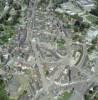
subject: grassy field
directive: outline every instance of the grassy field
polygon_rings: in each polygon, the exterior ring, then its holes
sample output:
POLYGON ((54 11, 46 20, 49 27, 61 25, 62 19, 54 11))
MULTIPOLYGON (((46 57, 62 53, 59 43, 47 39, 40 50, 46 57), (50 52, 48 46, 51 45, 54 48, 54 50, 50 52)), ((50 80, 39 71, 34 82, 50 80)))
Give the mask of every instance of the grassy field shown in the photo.
POLYGON ((64 43, 66 42, 62 39, 61 39, 57 41, 57 47, 60 48, 64 48, 64 43))
POLYGON ((90 22, 94 23, 98 22, 98 17, 95 16, 91 14, 87 15, 86 17, 90 22))
POLYGON ((65 92, 64 92, 63 96, 58 99, 59 100, 69 100, 70 96, 71 98, 71 93, 65 92))

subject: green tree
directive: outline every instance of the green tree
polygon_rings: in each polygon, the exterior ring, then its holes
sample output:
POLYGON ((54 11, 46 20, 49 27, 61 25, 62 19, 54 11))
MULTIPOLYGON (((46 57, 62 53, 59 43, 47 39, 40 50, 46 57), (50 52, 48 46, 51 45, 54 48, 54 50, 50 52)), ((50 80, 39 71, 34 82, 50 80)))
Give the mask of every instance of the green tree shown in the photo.
POLYGON ((0 79, 0 100, 9 100, 8 96, 6 92, 4 83, 3 79, 0 79))
POLYGON ((98 12, 98 0, 95 0, 96 11, 97 10, 98 12))
POLYGON ((97 16, 98 16, 98 0, 95 0, 95 9, 92 9, 91 12, 93 14, 97 16))
POLYGON ((97 37, 96 37, 90 42, 95 45, 97 42, 97 37))

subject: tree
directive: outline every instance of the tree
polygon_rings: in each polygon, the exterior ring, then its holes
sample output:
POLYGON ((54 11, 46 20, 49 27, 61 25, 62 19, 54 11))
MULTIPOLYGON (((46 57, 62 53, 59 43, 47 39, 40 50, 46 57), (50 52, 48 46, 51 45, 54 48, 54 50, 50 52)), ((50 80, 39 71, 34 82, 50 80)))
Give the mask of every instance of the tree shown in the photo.
POLYGON ((97 37, 96 37, 90 42, 95 45, 97 42, 97 37))
POLYGON ((93 44, 93 45, 89 47, 87 51, 89 52, 87 53, 92 53, 92 52, 96 47, 97 46, 93 44))
POLYGON ((98 0, 95 0, 95 5, 97 12, 98 10, 98 0))
POLYGON ((13 4, 13 0, 8 0, 9 5, 12 5, 13 4))
POLYGON ((49 75, 49 71, 47 69, 45 73, 46 76, 49 75))
POLYGON ((93 9, 89 12, 96 16, 98 16, 98 0, 95 0, 95 9, 93 9))
POLYGON ((0 24, 0 31, 4 31, 4 29, 2 24, 0 24))
POLYGON ((15 10, 21 10, 21 5, 17 3, 14 3, 13 6, 15 10))
POLYGON ((8 96, 6 92, 4 83, 3 79, 0 79, 0 100, 9 100, 8 96))

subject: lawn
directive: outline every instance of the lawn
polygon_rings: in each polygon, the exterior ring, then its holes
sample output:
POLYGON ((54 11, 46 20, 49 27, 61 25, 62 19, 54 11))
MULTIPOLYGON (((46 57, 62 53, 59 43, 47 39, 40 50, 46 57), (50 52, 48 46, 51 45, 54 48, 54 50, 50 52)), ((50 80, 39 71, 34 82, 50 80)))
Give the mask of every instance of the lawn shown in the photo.
POLYGON ((69 100, 70 96, 71 98, 71 93, 67 92, 64 92, 63 96, 58 99, 59 100, 69 100))
POLYGON ((62 48, 64 48, 65 40, 61 39, 59 40, 57 40, 57 47, 61 49, 62 48))
POLYGON ((91 22, 95 24, 97 21, 98 23, 98 17, 95 16, 91 14, 90 14, 85 17, 91 22))
POLYGON ((77 51, 80 52, 80 56, 78 60, 75 65, 77 65, 80 61, 83 55, 83 50, 82 51, 81 49, 77 51))

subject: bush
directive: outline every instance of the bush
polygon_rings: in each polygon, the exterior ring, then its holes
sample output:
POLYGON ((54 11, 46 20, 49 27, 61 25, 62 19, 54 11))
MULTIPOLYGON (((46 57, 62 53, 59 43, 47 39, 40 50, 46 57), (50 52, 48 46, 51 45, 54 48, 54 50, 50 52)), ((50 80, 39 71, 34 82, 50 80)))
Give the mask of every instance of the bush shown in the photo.
POLYGON ((4 28, 2 24, 0 26, 0 31, 4 31, 4 28))

